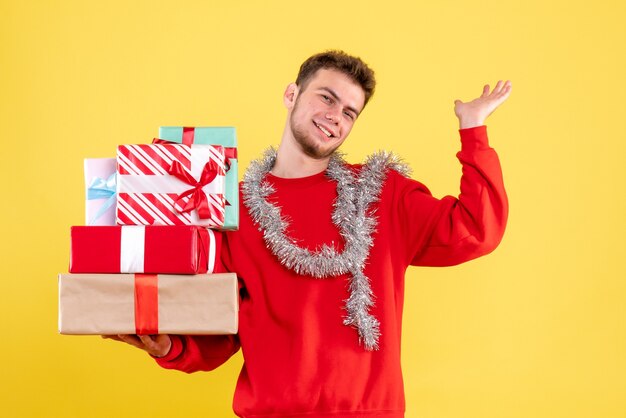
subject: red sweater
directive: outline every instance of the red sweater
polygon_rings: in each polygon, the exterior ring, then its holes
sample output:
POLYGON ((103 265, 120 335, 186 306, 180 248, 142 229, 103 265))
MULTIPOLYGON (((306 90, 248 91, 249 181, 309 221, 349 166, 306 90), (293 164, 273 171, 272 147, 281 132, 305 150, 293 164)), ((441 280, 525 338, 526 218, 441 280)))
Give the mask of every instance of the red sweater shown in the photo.
MULTIPOLYGON (((370 279, 376 305, 369 312, 380 321, 379 351, 367 351, 359 344, 356 329, 343 325, 344 301, 348 296, 347 275, 323 280, 300 276, 282 266, 266 246, 244 205, 241 215, 239 231, 226 233, 222 258, 228 269, 237 273, 241 284, 240 328, 238 336, 173 336, 173 347, 167 356, 156 361, 162 366, 187 372, 215 369, 241 347, 245 361, 236 388, 233 406, 236 414, 243 417, 404 417, 405 404, 400 353, 405 270, 409 265, 446 266, 458 264, 491 252, 501 240, 505 227, 508 209, 498 157, 493 149, 489 148, 485 126, 461 130, 462 149, 457 155, 463 167, 460 197, 434 198, 425 186, 389 170, 379 201, 375 206, 378 225, 364 273, 370 279)), ((284 179, 269 174, 267 178, 277 191, 271 196, 291 222, 287 233, 301 245, 313 250, 325 243, 342 247, 343 241, 331 218, 337 185, 321 173, 304 178, 284 179)))

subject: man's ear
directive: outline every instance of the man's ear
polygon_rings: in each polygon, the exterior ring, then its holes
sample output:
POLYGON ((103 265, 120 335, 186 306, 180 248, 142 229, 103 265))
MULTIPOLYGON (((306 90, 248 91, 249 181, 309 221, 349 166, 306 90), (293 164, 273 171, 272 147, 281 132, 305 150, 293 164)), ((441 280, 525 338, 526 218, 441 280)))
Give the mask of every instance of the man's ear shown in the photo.
POLYGON ((284 104, 288 109, 290 109, 294 106, 298 93, 298 87, 295 83, 291 83, 286 87, 283 98, 284 104))

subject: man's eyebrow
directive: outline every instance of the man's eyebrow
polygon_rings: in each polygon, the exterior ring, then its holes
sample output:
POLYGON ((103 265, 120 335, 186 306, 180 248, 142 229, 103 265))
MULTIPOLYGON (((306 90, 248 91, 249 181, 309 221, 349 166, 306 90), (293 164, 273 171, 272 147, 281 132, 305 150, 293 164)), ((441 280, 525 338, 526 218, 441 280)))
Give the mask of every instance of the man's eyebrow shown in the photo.
MULTIPOLYGON (((337 94, 336 93, 336 92, 331 89, 327 87, 320 87, 319 89, 327 92, 336 100, 340 102, 341 102, 341 100, 337 94)), ((354 107, 350 106, 346 106, 346 110, 347 109, 351 111, 357 116, 359 115, 359 113, 354 107)))

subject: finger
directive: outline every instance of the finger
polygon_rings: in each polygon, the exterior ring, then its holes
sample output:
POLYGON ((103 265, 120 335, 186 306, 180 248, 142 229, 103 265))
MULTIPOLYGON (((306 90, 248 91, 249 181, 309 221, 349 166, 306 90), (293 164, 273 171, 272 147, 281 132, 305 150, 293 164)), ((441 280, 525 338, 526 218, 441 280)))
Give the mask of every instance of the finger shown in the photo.
POLYGON ((489 84, 485 84, 487 85, 484 85, 482 95, 481 93, 481 97, 484 97, 488 95, 489 93, 490 88, 489 84))
POLYGON ((120 339, 122 341, 141 349, 144 349, 144 346, 140 339, 136 336, 131 334, 125 335, 127 334, 119 334, 118 336, 120 339))
POLYGON ((106 339, 110 339, 118 341, 121 341, 119 337, 116 335, 101 335, 101 338, 106 339))
POLYGON ((165 334, 160 335, 137 335, 145 345, 145 350, 152 355, 159 357, 166 355, 169 350, 171 346, 171 341, 169 335, 165 334))
POLYGON ((458 99, 454 101, 454 103, 455 105, 462 104, 464 103, 460 100, 458 99))
POLYGON ((499 80, 494 88, 492 92, 492 94, 497 94, 501 91, 504 84, 502 80, 499 80))
POLYGON ((506 92, 510 92, 512 88, 512 82, 509 80, 507 80, 505 84, 504 90, 506 90, 506 92))
POLYGON ((501 90, 498 94, 497 98, 501 101, 503 101, 507 99, 511 91, 512 87, 511 81, 507 80, 504 84, 502 89, 501 90))
POLYGON ((149 351, 154 349, 156 345, 155 341, 154 341, 150 335, 138 335, 139 338, 143 344, 148 350, 149 351))

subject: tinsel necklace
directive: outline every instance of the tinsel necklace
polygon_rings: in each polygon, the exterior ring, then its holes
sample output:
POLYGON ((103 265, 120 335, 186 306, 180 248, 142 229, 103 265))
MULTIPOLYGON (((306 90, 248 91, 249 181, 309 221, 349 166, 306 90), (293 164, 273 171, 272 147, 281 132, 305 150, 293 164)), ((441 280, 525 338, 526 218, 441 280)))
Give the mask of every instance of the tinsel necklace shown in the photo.
POLYGON ((377 223, 376 218, 367 210, 371 204, 378 201, 387 168, 393 168, 405 174, 407 170, 405 166, 401 165, 393 154, 381 152, 370 156, 357 175, 350 170, 344 160, 336 153, 331 156, 325 175, 337 183, 337 197, 332 215, 332 221, 338 228, 345 243, 343 251, 339 253, 335 248, 324 244, 315 252, 299 246, 285 234, 289 222, 281 215, 280 208, 269 202, 267 198, 274 192, 273 186, 263 179, 275 164, 277 153, 275 149, 269 148, 260 159, 252 162, 245 174, 242 189, 244 202, 253 220, 263 235, 266 245, 284 266, 298 274, 307 275, 320 279, 339 276, 346 273, 350 273, 349 286, 350 294, 345 303, 346 314, 343 324, 357 328, 360 343, 368 350, 377 350, 380 334, 379 321, 368 312, 375 302, 369 279, 364 274, 365 263, 373 242, 372 234, 375 230, 377 223))

